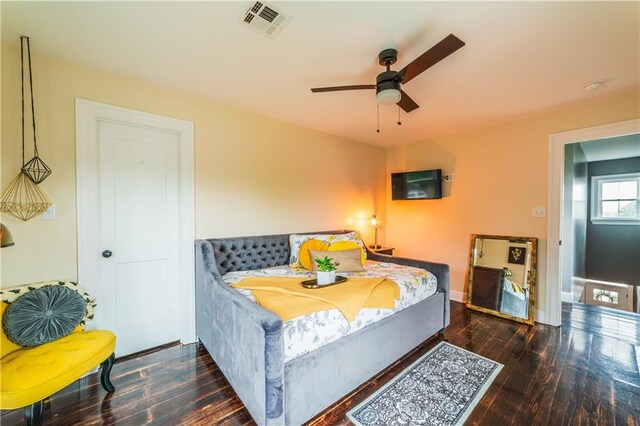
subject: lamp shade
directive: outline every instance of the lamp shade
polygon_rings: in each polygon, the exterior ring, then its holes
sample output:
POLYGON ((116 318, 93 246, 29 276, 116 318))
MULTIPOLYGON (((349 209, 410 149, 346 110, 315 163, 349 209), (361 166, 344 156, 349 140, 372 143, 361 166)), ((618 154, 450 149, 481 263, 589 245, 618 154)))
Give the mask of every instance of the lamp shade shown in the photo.
POLYGON ((393 88, 379 91, 376 95, 376 99, 378 104, 387 105, 395 104, 401 100, 401 94, 400 90, 393 88))
POLYGON ((0 247, 5 248, 3 247, 13 246, 14 242, 11 233, 5 225, 1 224, 0 225, 0 247))

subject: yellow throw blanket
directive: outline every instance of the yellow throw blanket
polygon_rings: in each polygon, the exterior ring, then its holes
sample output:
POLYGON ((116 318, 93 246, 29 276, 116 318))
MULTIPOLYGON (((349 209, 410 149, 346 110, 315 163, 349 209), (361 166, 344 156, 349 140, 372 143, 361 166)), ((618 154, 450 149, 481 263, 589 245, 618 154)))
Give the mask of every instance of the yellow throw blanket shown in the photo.
POLYGON ((400 297, 400 290, 397 283, 384 277, 362 278, 350 278, 344 283, 317 289, 306 289, 300 285, 304 278, 298 277, 248 277, 234 284, 231 287, 251 290, 256 302, 261 306, 274 312, 286 321, 299 316, 330 309, 339 309, 349 322, 353 321, 362 308, 384 308, 393 309, 395 305, 395 300, 400 297))

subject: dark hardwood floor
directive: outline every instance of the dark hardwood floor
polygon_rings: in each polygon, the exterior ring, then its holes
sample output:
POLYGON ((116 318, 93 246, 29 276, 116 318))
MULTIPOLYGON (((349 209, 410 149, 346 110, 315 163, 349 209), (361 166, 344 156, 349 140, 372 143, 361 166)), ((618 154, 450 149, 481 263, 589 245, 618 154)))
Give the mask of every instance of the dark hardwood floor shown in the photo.
MULTIPOLYGON (((562 425, 567 424, 640 425, 640 316, 586 305, 563 305, 563 326, 558 328, 539 325, 530 327, 465 309, 461 303, 452 302, 452 321, 444 336, 449 342, 502 363, 505 366, 466 422, 471 425, 562 425)), ((54 395, 45 406, 44 425, 61 425, 119 424, 126 425, 158 424, 162 425, 193 424, 241 425, 254 423, 228 383, 202 346, 194 344, 185 346, 176 345, 117 361, 111 374, 117 391, 109 395, 101 388, 97 374, 84 378, 54 395)), ((436 337, 423 344, 401 361, 315 418, 310 425, 347 425, 346 412, 439 342, 436 337)), ((2 411, 0 419, 3 426, 23 424, 22 410, 2 411)))

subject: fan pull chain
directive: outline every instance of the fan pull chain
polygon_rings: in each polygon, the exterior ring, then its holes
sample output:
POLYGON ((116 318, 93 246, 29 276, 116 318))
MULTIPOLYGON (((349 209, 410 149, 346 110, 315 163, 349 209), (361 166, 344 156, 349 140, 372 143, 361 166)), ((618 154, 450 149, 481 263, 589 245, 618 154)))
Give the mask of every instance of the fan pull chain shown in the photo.
POLYGON ((401 113, 399 105, 398 107, 398 118, 397 125, 401 126, 400 125, 402 124, 401 121, 400 115, 401 113))
POLYGON ((379 124, 379 105, 377 105, 377 133, 380 133, 379 124))

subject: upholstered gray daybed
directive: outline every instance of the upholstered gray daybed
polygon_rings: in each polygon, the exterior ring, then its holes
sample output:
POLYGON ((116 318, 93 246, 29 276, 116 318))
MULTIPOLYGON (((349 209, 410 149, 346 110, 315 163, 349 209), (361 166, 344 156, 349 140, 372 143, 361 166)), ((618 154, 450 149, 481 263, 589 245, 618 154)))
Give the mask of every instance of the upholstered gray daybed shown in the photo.
MULTIPOLYGON (((223 281, 222 275, 235 271, 253 270, 289 264, 290 255, 289 234, 201 240, 195 242, 196 256, 196 321, 197 335, 256 421, 260 425, 298 425, 310 419, 433 335, 442 331, 449 323, 449 265, 376 254, 368 251, 367 256, 371 260, 423 268, 436 276, 437 292, 420 302, 355 332, 286 362, 283 353, 283 321, 274 313, 249 300, 223 281)), ((343 233, 348 231, 329 231, 326 233, 343 233)))

